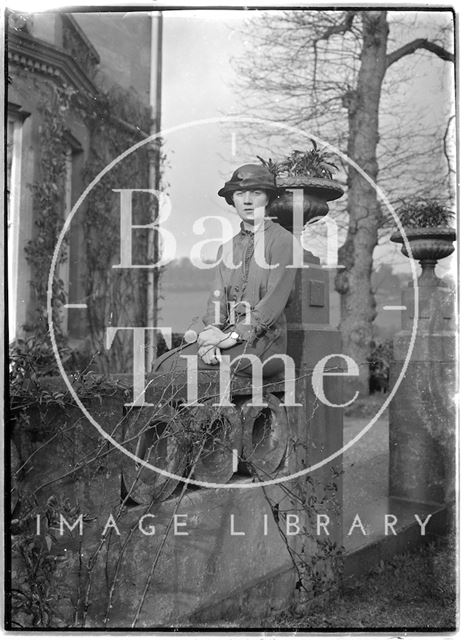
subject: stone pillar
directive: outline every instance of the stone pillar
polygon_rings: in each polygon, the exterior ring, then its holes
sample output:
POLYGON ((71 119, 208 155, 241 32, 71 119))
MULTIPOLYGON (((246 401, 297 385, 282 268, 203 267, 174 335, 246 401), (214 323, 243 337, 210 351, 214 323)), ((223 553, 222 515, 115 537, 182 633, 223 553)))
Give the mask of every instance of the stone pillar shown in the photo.
MULTIPOLYGON (((418 502, 444 504, 452 501, 455 481, 455 396, 456 391, 455 369, 455 325, 453 305, 454 293, 445 283, 436 277, 434 270, 436 259, 420 259, 423 270, 418 282, 419 307, 417 333, 411 358, 404 377, 390 405, 390 496, 418 502)), ((413 282, 402 295, 402 303, 406 308, 402 313, 402 329, 394 338, 394 351, 391 378, 392 386, 397 381, 410 343, 414 316, 414 293, 413 282)))
MULTIPOLYGON (((323 357, 341 352, 341 333, 330 325, 329 298, 329 271, 320 265, 320 259, 305 250, 304 261, 308 268, 301 268, 298 272, 290 304, 286 311, 288 326, 288 353, 294 360, 296 367, 297 386, 303 407, 293 409, 291 415, 297 417, 299 424, 297 431, 302 441, 301 458, 304 449, 305 466, 312 466, 343 447, 343 409, 328 406, 320 401, 315 395, 312 382, 312 376, 315 366, 323 357)), ((330 532, 332 541, 342 544, 342 477, 341 473, 343 458, 342 455, 309 475, 309 486, 314 487, 320 498, 325 491, 323 511, 331 518, 330 532), (336 483, 336 493, 326 488, 336 483)), ((333 376, 324 378, 324 391, 328 400, 334 404, 341 404, 343 400, 342 377, 333 376)), ((335 367, 341 371, 335 358, 328 365, 333 373, 335 367)))

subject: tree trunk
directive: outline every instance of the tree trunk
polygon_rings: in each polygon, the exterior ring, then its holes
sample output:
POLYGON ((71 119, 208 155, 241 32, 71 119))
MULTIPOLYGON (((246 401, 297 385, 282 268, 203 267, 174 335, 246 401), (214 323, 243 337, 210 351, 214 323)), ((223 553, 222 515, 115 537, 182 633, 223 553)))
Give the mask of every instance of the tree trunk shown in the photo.
MULTIPOLYGON (((360 374, 361 393, 367 393, 369 373, 367 359, 369 355, 373 333, 372 322, 376 316, 375 299, 371 288, 372 255, 378 239, 379 211, 376 192, 351 165, 348 171, 348 203, 349 225, 346 241, 339 251, 339 264, 345 265, 345 269, 338 271, 335 284, 337 290, 341 295, 341 318, 340 329, 342 333, 344 353, 352 357, 359 366, 360 374)), ((361 61, 356 90, 345 96, 345 105, 348 109, 349 129, 348 156, 376 182, 378 172, 376 150, 379 138, 378 118, 381 89, 386 69, 386 53, 388 32, 387 11, 362 11, 363 37, 361 61)))

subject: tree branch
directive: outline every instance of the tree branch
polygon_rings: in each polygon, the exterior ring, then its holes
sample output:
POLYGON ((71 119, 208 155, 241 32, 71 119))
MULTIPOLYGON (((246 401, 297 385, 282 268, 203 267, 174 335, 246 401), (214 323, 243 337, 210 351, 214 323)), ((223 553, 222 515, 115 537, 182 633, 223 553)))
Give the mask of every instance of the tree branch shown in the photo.
POLYGON ((323 34, 315 38, 315 43, 321 40, 329 40, 331 36, 338 34, 344 34, 351 29, 354 18, 357 12, 355 11, 347 11, 344 18, 343 22, 331 26, 327 28, 323 34))
POLYGON ((433 53, 443 60, 453 62, 455 61, 455 56, 453 54, 442 47, 424 38, 418 38, 408 43, 387 55, 386 62, 387 68, 400 59, 415 52, 419 48, 425 49, 433 53))

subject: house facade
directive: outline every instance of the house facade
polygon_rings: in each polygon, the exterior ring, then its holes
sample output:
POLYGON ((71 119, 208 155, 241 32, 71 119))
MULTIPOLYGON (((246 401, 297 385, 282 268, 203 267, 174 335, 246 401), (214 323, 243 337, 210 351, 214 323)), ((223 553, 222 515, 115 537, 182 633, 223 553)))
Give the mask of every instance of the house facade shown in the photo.
MULTIPOLYGON (((155 13, 67 13, 58 11, 33 14, 9 12, 7 34, 8 70, 7 105, 8 321, 10 344, 20 337, 36 330, 45 317, 47 282, 52 256, 65 219, 90 181, 124 150, 145 139, 159 127, 160 57, 160 19, 155 13)), ((118 198, 114 190, 120 188, 154 188, 159 177, 159 149, 145 144, 118 173, 110 176, 110 183, 94 190, 80 208, 61 244, 53 283, 59 331, 74 347, 86 343, 90 349, 103 339, 103 327, 116 320, 114 309, 117 301, 107 297, 119 284, 111 281, 111 263, 117 255, 119 224, 118 198)), ((133 277, 128 288, 135 292, 130 305, 135 321, 144 324, 150 311, 146 304, 156 305, 156 282, 153 277, 117 274, 119 278, 133 277)), ((153 252, 153 239, 146 235, 136 243, 138 252, 153 252)))

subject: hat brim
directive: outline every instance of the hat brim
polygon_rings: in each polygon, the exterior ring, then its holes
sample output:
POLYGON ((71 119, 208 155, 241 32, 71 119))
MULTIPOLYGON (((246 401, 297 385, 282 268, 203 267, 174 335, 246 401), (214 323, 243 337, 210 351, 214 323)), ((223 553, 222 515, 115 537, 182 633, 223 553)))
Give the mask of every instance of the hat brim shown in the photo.
POLYGON ((218 191, 218 195, 222 197, 226 197, 232 195, 234 192, 239 191, 252 190, 257 189, 277 194, 279 190, 275 185, 267 185, 252 183, 254 184, 245 184, 247 185, 240 184, 224 186, 218 191))

